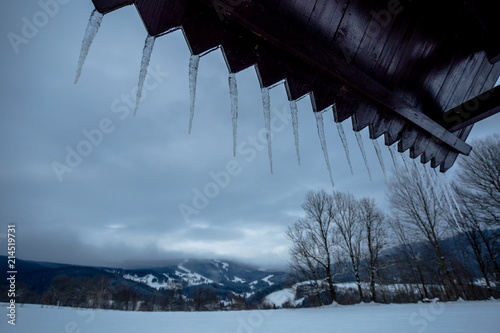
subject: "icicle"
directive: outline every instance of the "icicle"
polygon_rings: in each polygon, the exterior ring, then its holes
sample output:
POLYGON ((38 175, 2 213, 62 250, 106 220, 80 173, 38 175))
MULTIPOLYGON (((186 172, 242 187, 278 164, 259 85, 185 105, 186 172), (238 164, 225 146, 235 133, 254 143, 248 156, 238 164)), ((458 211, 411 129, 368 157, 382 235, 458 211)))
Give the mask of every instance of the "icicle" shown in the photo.
MULTIPOLYGON (((400 154, 401 160, 402 160, 405 167, 408 172, 410 172, 407 162, 404 155, 402 154, 400 154)), ((414 159, 413 158, 413 162, 416 163, 414 159)))
POLYGON ((78 82, 83 66, 91 45, 98 31, 102 21, 104 15, 100 13, 95 9, 91 14, 85 33, 82 43, 80 55, 75 79, 74 83, 76 84, 78 82))
POLYGON ((336 123, 337 129, 339 135, 344 148, 345 153, 350 169, 352 175, 353 173, 353 169, 350 157, 349 149, 347 140, 343 127, 342 123, 338 122, 340 123, 336 123))
POLYGON ((449 189, 448 183, 444 183, 444 177, 440 177, 436 169, 433 169, 435 177, 440 185, 441 193, 442 191, 442 196, 444 196, 446 202, 452 215, 454 221, 458 229, 462 232, 464 232, 455 214, 455 209, 456 209, 460 216, 463 218, 460 207, 459 206, 455 199, 454 195, 453 194, 449 189))
POLYGON ((229 85, 231 105, 232 122, 233 128, 233 156, 236 156, 237 129, 238 111, 238 93, 236 75, 235 73, 229 73, 229 85))
POLYGON ((375 138, 372 142, 375 150, 381 167, 386 181, 387 183, 387 175, 385 166, 380 146, 377 140, 375 138))
POLYGON ((459 205, 455 198, 454 194, 450 189, 448 183, 445 183, 444 180, 445 176, 443 175, 440 177, 436 170, 434 168, 434 172, 436 176, 440 178, 440 182, 442 186, 443 191, 450 203, 450 209, 452 209, 452 203, 461 217, 463 218, 463 214, 462 213, 459 205))
POLYGON ((148 35, 145 41, 141 63, 141 67, 139 77, 137 93, 136 98, 136 104, 134 112, 134 117, 138 109, 139 103, 142 95, 142 91, 145 80, 146 79, 147 71, 151 57, 152 52, 154 47, 155 37, 148 35))
POLYGON ((329 174, 332 186, 334 186, 334 183, 332 175, 331 167, 328 154, 326 141, 324 128, 323 117, 322 113, 320 112, 315 112, 318 133, 326 164, 329 174))
POLYGON ((271 174, 273 174, 272 152, 271 139, 271 112, 269 88, 266 87, 261 89, 262 93, 262 98, 264 115, 265 121, 266 131, 266 135, 268 146, 268 155, 269 153, 270 166, 271 174))
POLYGON ((298 121, 298 110, 297 106, 296 101, 290 101, 290 107, 292 120, 293 132, 294 135, 296 152, 299 166, 301 165, 299 149, 299 142, 298 121))
POLYGON ((190 134, 191 132, 195 109, 196 88, 198 72, 200 57, 199 55, 191 55, 189 63, 189 78, 190 100, 190 111, 189 128, 188 133, 190 134))
POLYGON ((370 180, 371 182, 372 180, 372 178, 370 169, 367 158, 362 138, 359 132, 355 131, 356 138, 366 167, 370 180))
MULTIPOLYGON (((420 166, 422 169, 423 167, 423 173, 426 178, 428 183, 430 187, 430 190, 434 192, 435 193, 437 193, 436 188, 435 190, 436 181, 432 176, 427 165, 424 164, 420 166)), ((413 160, 413 162, 416 168, 419 169, 419 167, 418 162, 415 160, 413 160)))
POLYGON ((390 146, 388 147, 391 157, 395 170, 399 169, 398 168, 398 164, 396 158, 396 152, 394 146, 390 146))

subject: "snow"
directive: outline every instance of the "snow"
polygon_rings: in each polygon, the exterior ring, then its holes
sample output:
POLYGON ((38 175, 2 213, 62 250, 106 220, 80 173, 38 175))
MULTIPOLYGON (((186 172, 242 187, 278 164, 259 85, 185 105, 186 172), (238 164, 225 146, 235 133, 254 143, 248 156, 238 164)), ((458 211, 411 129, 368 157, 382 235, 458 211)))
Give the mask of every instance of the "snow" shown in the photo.
POLYGON ((263 109, 265 121, 266 135, 270 165, 270 171, 272 175, 273 173, 272 153, 271 134, 271 109, 269 88, 267 87, 266 87, 261 89, 262 93, 262 97, 263 109))
POLYGON ((338 122, 340 123, 336 123, 337 128, 338 132, 339 135, 344 148, 345 154, 350 168, 351 174, 354 174, 353 171, 352 163, 351 162, 348 144, 344 129, 342 123, 338 122))
POLYGON ((268 295, 264 298, 265 303, 269 305, 279 307, 283 307, 284 304, 289 301, 293 303, 295 306, 299 306, 303 301, 305 299, 304 297, 300 299, 294 301, 296 292, 295 290, 291 288, 287 288, 279 291, 274 292, 268 295))
POLYGON ((203 276, 197 273, 192 273, 191 271, 180 264, 177 267, 184 272, 177 271, 176 269, 175 274, 176 275, 180 277, 185 281, 188 282, 188 286, 194 286, 204 284, 209 284, 214 283, 214 281, 203 276))
POLYGON ((244 283, 247 282, 243 279, 236 276, 233 277, 235 278, 231 281, 234 283, 244 283))
POLYGON ((76 84, 78 82, 80 75, 91 45, 101 25, 102 21, 104 15, 100 13, 95 9, 91 14, 84 36, 82 43, 80 55, 75 79, 74 83, 76 84))
POLYGON ((219 263, 222 265, 222 269, 226 270, 227 272, 229 265, 229 264, 224 262, 218 261, 220 260, 213 259, 213 262, 217 263, 215 265, 217 268, 219 263))
POLYGON ((372 178, 370 169, 367 158, 366 153, 361 135, 359 132, 355 131, 355 135, 364 161, 370 180, 371 182, 372 180, 372 178))
POLYGON ((318 134, 320 141, 321 147, 323 151, 324 157, 329 174, 332 186, 334 186, 334 182, 333 180, 330 162, 327 149, 325 134, 324 128, 323 117, 322 112, 315 112, 318 134))
POLYGON ((49 332, 72 332, 99 333, 103 332, 130 333, 142 332, 155 333, 165 332, 174 333, 199 332, 235 333, 247 333, 251 332, 268 333, 285 332, 289 333, 326 331, 331 332, 380 333, 413 333, 417 332, 434 333, 470 333, 474 332, 489 333, 497 332, 500 325, 500 302, 496 300, 489 301, 382 305, 378 304, 362 304, 351 306, 326 306, 319 308, 239 311, 203 312, 133 312, 102 310, 81 310, 69 308, 45 307, 38 305, 16 306, 16 327, 7 323, 7 303, 0 304, 2 311, 0 325, 0 331, 5 333, 16 332, 44 333, 49 332))
POLYGON ((231 110, 233 130, 233 155, 235 158, 236 154, 237 131, 238 109, 238 92, 236 74, 231 72, 229 75, 229 86, 231 106, 231 110))
POLYGON ((272 286, 274 283, 268 280, 274 276, 275 275, 269 275, 264 278, 262 279, 261 280, 269 284, 269 286, 272 286))
POLYGON ((124 274, 123 278, 137 282, 145 284, 152 288, 159 290, 160 289, 176 289, 176 284, 168 277, 169 276, 164 274, 167 279, 168 280, 160 283, 158 279, 158 278, 151 274, 142 277, 138 277, 137 275, 124 274))
POLYGON ((290 101, 290 106, 292 122, 293 131, 295 144, 296 152, 298 160, 298 165, 300 166, 301 165, 299 148, 299 142, 298 121, 298 109, 296 101, 290 101))
POLYGON ((146 79, 147 71, 150 61, 152 52, 154 47, 155 37, 148 35, 145 41, 141 63, 141 66, 139 76, 137 93, 136 98, 136 103, 134 111, 134 116, 138 109, 139 103, 141 99, 143 87, 146 79))
POLYGON ((198 71, 199 67, 200 55, 191 55, 189 63, 189 79, 190 101, 190 111, 189 126, 188 133, 190 134, 191 132, 195 109, 196 90, 198 71))

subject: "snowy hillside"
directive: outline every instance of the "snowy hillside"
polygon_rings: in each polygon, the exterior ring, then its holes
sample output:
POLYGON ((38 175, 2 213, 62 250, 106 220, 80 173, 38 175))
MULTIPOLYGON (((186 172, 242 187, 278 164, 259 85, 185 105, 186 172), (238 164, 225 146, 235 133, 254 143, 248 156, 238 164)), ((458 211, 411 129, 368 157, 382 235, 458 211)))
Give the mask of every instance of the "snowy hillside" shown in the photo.
MULTIPOLYGON (((146 332, 193 333, 211 332, 218 333, 250 332, 271 333, 282 332, 293 333, 314 332, 403 333, 423 332, 430 333, 497 333, 500 326, 500 301, 477 301, 475 302, 459 302, 428 304, 382 305, 361 305, 299 309, 208 312, 165 312, 159 313, 114 311, 108 310, 80 310, 68 308, 42 308, 38 305, 26 305, 18 308, 16 326, 9 325, 5 318, 0 323, 0 332, 18 332, 43 333, 49 332, 126 333, 146 332)), ((1 303, 2 311, 1 317, 6 318, 6 305, 1 303)))
POLYGON ((178 288, 183 285, 189 287, 214 284, 220 287, 224 287, 247 298, 258 292, 276 284, 284 282, 287 277, 287 273, 277 271, 270 272, 251 266, 233 262, 226 262, 215 259, 207 260, 201 260, 186 260, 164 267, 152 269, 130 270, 114 270, 114 273, 121 274, 123 278, 144 284, 150 287, 158 290, 163 289, 173 289, 178 288))

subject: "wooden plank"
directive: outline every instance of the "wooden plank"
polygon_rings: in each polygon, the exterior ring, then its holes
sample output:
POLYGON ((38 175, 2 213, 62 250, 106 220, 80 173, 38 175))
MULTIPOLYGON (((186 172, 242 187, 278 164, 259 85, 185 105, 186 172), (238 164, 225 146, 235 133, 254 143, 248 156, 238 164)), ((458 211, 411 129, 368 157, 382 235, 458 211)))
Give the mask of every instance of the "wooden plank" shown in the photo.
POLYGON ((450 131, 457 131, 495 114, 500 112, 500 89, 494 88, 446 112, 443 118, 447 121, 446 125, 452 125, 449 128, 450 131))
POLYGON ((444 106, 443 110, 448 110, 458 105, 462 104, 465 100, 470 99, 466 97, 469 93, 469 90, 472 85, 477 84, 476 77, 480 69, 483 62, 486 58, 485 53, 481 51, 470 55, 467 62, 466 66, 463 70, 460 78, 456 84, 456 88, 453 93, 448 99, 448 103, 444 106), (465 93, 459 93, 458 87, 462 87, 465 91, 465 93))
POLYGON ((255 0, 264 6, 272 13, 276 13, 281 0, 255 0))
POLYGON ((348 4, 337 31, 334 36, 334 39, 331 41, 330 48, 333 54, 340 58, 344 58, 347 63, 352 63, 366 30, 371 18, 369 11, 363 10, 365 6, 358 0, 351 0, 348 4))
MULTIPOLYGON (((456 96, 454 100, 459 100, 458 97, 462 97, 460 103, 464 102, 481 91, 487 80, 487 76, 483 76, 485 71, 491 72, 492 69, 487 58, 483 52, 476 52, 474 59, 479 57, 483 61, 476 61, 479 65, 477 69, 474 69, 477 67, 473 59, 469 64, 471 68, 464 70, 464 77, 468 76, 471 78, 466 80, 466 82, 470 80, 466 94, 462 96, 454 95, 456 96)), ((447 171, 453 164, 459 155, 455 152, 451 151, 442 146, 436 156, 431 162, 431 167, 435 168, 440 166, 440 171, 443 172, 447 171)), ((457 136, 462 139, 465 140, 469 134, 473 126, 471 125, 456 132, 457 136)), ((465 83, 458 83, 466 86, 468 85, 465 83)))
POLYGON ((370 14, 370 19, 366 26, 363 36, 357 49, 352 62, 354 65, 364 72, 373 77, 372 72, 379 61, 381 57, 381 55, 387 44, 393 37, 390 33, 393 26, 396 20, 396 16, 400 14, 399 11, 386 20, 382 20, 381 16, 384 13, 388 12, 388 4, 383 1, 377 1, 363 10, 370 14))
POLYGON ((386 146, 390 146, 397 142, 401 139, 402 133, 407 123, 403 120, 397 117, 393 118, 389 126, 389 128, 384 134, 384 141, 386 146))
POLYGON ((309 19, 306 28, 307 33, 320 43, 324 43, 326 45, 330 45, 334 39, 338 30, 346 9, 350 0, 317 0, 309 19))
MULTIPOLYGON (((450 151, 444 161, 440 166, 440 172, 445 172, 449 170, 453 165, 458 157, 459 153, 452 151, 450 151)), ((472 128, 472 126, 469 126, 464 129, 458 136, 460 139, 465 140, 468 136, 469 135, 472 128)))
POLYGON ((394 91, 394 94, 406 101, 410 106, 415 107, 418 99, 418 89, 425 78, 423 69, 426 63, 423 59, 427 57, 430 51, 432 43, 426 37, 422 32, 422 27, 426 23, 422 20, 420 20, 411 35, 406 47, 401 56, 401 59, 397 65, 393 73, 390 81, 388 87, 394 91))
POLYGON ((286 63, 285 58, 281 53, 280 50, 266 43, 261 43, 256 47, 258 47, 257 58, 257 63, 256 68, 258 77, 261 87, 269 87, 285 79, 288 67, 286 63))
POLYGON ((500 45, 498 42, 498 37, 500 34, 500 28, 498 24, 498 10, 493 5, 497 3, 487 0, 466 0, 466 2, 473 15, 478 21, 484 37, 482 42, 485 44, 485 48, 490 62, 493 63, 500 61, 500 45))
POLYGON ((288 0, 286 1, 280 1, 277 7, 277 13, 282 16, 293 19, 297 23, 303 26, 306 26, 310 18, 316 4, 317 0, 310 0, 306 1, 300 0, 288 0))
POLYGON ((134 3, 134 0, 92 0, 93 3, 95 7, 100 13, 105 14, 125 6, 130 5, 134 3))
POLYGON ((182 23, 183 31, 186 40, 192 54, 198 55, 216 47, 220 45, 223 38, 223 30, 218 17, 213 8, 205 5, 202 5, 198 2, 193 0, 189 0, 186 12, 186 14, 182 23), (210 34, 205 34, 206 31, 210 31, 210 34))
POLYGON ((153 1, 147 0, 135 0, 136 7, 150 35, 155 36, 159 35, 173 28, 181 26, 184 17, 186 12, 188 2, 184 0, 157 0, 153 1))
POLYGON ((402 153, 411 148, 415 143, 418 136, 420 132, 413 127, 412 125, 406 124, 406 127, 404 128, 402 132, 400 141, 398 143, 398 150, 401 154, 402 153))
POLYGON ((222 44, 222 49, 225 60, 230 73, 237 73, 257 63, 257 56, 255 49, 259 47, 259 41, 255 36, 241 27, 234 24, 234 23, 229 22, 224 25, 222 44))
POLYGON ((340 90, 335 103, 334 114, 334 122, 342 122, 352 116, 356 110, 357 110, 361 103, 359 96, 355 94, 346 86, 341 86, 340 90))
POLYGON ((377 109, 373 108, 372 104, 366 101, 361 101, 361 104, 355 112, 352 117, 353 129, 355 131, 360 131, 371 124, 374 123, 379 116, 377 109))

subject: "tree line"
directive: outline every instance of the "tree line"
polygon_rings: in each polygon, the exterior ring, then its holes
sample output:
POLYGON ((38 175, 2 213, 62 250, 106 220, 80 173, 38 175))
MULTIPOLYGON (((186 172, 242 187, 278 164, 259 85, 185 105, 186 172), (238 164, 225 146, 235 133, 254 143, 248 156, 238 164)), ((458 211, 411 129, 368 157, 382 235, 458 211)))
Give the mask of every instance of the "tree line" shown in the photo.
POLYGON ((459 298, 471 300, 500 297, 499 243, 500 229, 500 137, 496 135, 473 143, 474 149, 470 156, 459 161, 458 170, 452 175, 453 181, 449 182, 429 167, 403 158, 399 163, 395 160, 394 175, 388 182, 387 198, 391 208, 384 213, 372 198, 356 198, 352 194, 338 191, 331 193, 322 190, 308 193, 303 204, 304 216, 287 228, 286 237, 291 241, 290 254, 290 267, 297 282, 300 293, 308 298, 313 305, 336 302, 343 303, 370 302, 412 302, 434 298, 442 300, 455 300, 459 298), (346 295, 346 290, 338 283, 352 280, 357 287, 346 295))

